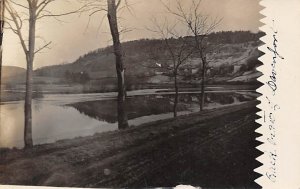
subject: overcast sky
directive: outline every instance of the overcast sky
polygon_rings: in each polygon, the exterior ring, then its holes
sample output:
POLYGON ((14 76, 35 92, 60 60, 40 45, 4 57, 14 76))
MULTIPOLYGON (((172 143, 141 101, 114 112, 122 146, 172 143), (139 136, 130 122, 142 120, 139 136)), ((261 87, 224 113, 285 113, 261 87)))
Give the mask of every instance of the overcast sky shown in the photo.
MULTIPOLYGON (((100 13, 93 16, 87 25, 89 18, 88 14, 72 15, 60 18, 64 22, 60 22, 52 18, 49 18, 39 21, 37 27, 37 35, 42 37, 45 41, 52 41, 51 49, 46 50, 36 56, 33 68, 37 68, 49 65, 65 63, 70 63, 77 59, 79 56, 97 48, 104 47, 111 44, 107 20, 106 18, 101 26, 100 23, 104 13, 100 13)), ((262 24, 258 21, 262 18, 259 12, 262 8, 258 5, 259 0, 203 0, 202 5, 202 9, 205 14, 209 14, 213 18, 217 17, 223 20, 216 30, 218 31, 225 30, 249 30, 253 32, 258 32, 258 27, 262 24)), ((159 0, 128 0, 133 3, 131 13, 127 10, 122 11, 122 18, 120 27, 125 26, 132 31, 122 35, 122 40, 126 41, 143 38, 154 38, 153 33, 144 28, 152 26, 150 19, 154 16, 160 19, 168 17, 163 8, 159 0)), ((17 36, 6 30, 4 41, 4 56, 3 61, 5 65, 17 66, 25 68, 26 66, 24 55, 19 42, 17 36)), ((51 8, 52 12, 58 13, 76 9, 79 5, 73 0, 68 3, 64 0, 53 4, 51 8)), ((43 46, 43 39, 37 39, 37 46, 43 46)), ((181 0, 186 4, 191 0, 181 0)))

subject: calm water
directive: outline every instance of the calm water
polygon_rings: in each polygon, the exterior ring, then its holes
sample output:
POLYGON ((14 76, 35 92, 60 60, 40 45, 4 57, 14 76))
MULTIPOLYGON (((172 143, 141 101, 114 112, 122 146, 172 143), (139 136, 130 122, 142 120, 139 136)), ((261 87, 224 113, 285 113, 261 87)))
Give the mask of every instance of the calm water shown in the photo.
MULTIPOLYGON (((34 100, 32 108, 33 112, 33 138, 34 144, 52 143, 58 140, 67 139, 83 136, 89 136, 94 134, 118 129, 116 121, 116 113, 114 101, 115 93, 101 93, 103 94, 65 95, 47 95, 42 99, 34 100), (93 111, 96 106, 98 111, 93 111)), ((140 91, 130 92, 129 95, 134 95, 129 98, 130 104, 128 111, 130 121, 129 122, 130 125, 138 125, 148 122, 172 117, 173 96, 171 93, 155 94, 155 90, 144 90, 140 91)), ((0 148, 6 147, 10 148, 14 147, 21 148, 24 146, 23 138, 24 126, 24 101, 6 103, 1 105, 0 128, 0 148)), ((224 105, 241 103, 255 99, 255 94, 248 92, 242 92, 240 93, 209 93, 206 98, 207 109, 212 108, 217 108, 224 105)), ((180 115, 198 111, 199 107, 199 97, 196 93, 186 94, 184 93, 180 95, 179 114, 180 115)))

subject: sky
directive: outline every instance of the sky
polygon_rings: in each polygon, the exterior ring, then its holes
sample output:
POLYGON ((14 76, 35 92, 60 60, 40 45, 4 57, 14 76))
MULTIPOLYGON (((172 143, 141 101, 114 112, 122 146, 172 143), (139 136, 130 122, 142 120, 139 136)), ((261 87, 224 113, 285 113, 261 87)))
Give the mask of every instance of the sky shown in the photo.
MULTIPOLYGON (((60 17, 59 20, 52 18, 41 19, 37 24, 37 37, 36 48, 40 47, 46 42, 52 42, 50 48, 45 50, 35 55, 34 68, 35 69, 45 66, 68 63, 72 63, 80 56, 90 51, 110 45, 112 42, 106 17, 104 12, 99 13, 89 17, 89 13, 76 14, 60 17), (104 17, 102 24, 100 23, 104 17)), ((259 0, 202 0, 201 9, 204 14, 208 14, 212 18, 218 18, 223 19, 216 29, 216 31, 225 31, 248 30, 256 33, 261 25, 259 21, 262 17, 258 12, 262 9, 259 5, 259 0)), ((130 10, 126 9, 122 9, 119 13, 120 28, 125 28, 129 30, 121 36, 121 41, 127 41, 144 38, 157 38, 157 36, 147 29, 154 25, 151 20, 154 17, 159 20, 172 19, 170 14, 166 13, 165 9, 159 0, 127 0, 130 4, 130 10)), ((24 54, 17 36, 7 29, 4 35, 4 46, 3 65, 16 66, 26 68, 26 63, 24 54)), ((58 0, 52 4, 49 8, 53 13, 63 13, 78 9, 81 5, 76 0, 62 1, 58 0)), ((188 7, 191 0, 184 0, 184 6, 188 7)), ((24 29, 24 38, 28 32, 24 29)))

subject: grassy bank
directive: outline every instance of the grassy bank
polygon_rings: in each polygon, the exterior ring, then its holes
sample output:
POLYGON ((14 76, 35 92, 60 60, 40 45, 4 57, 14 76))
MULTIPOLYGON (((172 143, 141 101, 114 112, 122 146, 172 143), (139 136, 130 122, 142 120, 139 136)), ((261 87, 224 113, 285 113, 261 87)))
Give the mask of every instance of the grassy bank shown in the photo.
POLYGON ((93 136, 62 141, 51 144, 37 146, 32 149, 22 150, 2 150, 0 158, 0 183, 4 184, 90 187, 127 187, 174 186, 178 184, 190 184, 205 187, 256 187, 253 180, 258 176, 253 171, 258 165, 254 158, 259 155, 255 148, 257 144, 254 131, 257 127, 255 122, 256 102, 250 102, 245 104, 211 110, 171 119, 158 121, 119 131, 97 134, 93 136))

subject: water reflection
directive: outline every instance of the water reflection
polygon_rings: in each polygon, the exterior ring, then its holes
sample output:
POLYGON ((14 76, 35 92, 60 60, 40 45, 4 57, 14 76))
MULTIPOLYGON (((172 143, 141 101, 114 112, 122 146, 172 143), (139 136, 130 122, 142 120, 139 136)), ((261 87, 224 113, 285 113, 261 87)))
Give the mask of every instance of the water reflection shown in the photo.
MULTIPOLYGON (((128 119, 133 119, 144 116, 161 114, 173 111, 173 103, 168 96, 164 97, 159 95, 160 96, 152 95, 146 95, 144 96, 136 96, 128 97, 126 103, 126 110, 128 115, 128 119)), ((115 99, 110 100, 106 100, 94 101, 74 103, 69 105, 75 108, 80 112, 86 115, 99 120, 104 121, 111 123, 117 123, 117 100, 115 99)), ((188 110, 182 105, 177 107, 179 111, 188 110)))
MULTIPOLYGON (((97 132, 103 132, 117 129, 117 125, 99 121, 81 114, 76 110, 72 108, 40 103, 36 101, 33 101, 33 123, 32 132, 34 145, 38 144, 54 142, 58 140, 74 138, 80 136, 87 136, 92 135, 97 132)), ((6 147, 10 148, 15 147, 20 148, 24 148, 24 112, 23 103, 16 103, 12 104, 7 104, 1 105, 0 144, 0 148, 6 147)))
MULTIPOLYGON (((157 95, 152 95, 134 96, 128 97, 126 106, 126 110, 128 114, 128 118, 131 120, 139 117, 153 115, 157 115, 172 112, 174 104, 175 98, 175 94, 161 94, 157 95)), ((105 121, 111 123, 117 123, 117 112, 116 105, 117 101, 113 99, 108 100, 103 100, 84 102, 73 103, 68 105, 73 107, 83 114, 101 121, 105 121)), ((253 100, 256 98, 248 94, 229 93, 206 93, 205 96, 205 109, 217 108, 225 105, 241 103, 247 101, 253 100)), ((194 112, 199 110, 201 96, 198 94, 187 94, 179 94, 179 101, 177 107, 178 112, 185 111, 194 112)))
MULTIPOLYGON (((40 100, 33 100, 33 104, 32 108, 33 114, 33 119, 32 132, 34 145, 54 142, 58 140, 75 138, 81 136, 89 136, 94 134, 118 129, 117 122, 117 117, 116 100, 109 98, 103 98, 101 101, 97 96, 96 101, 78 102, 80 100, 72 99, 77 102, 67 105, 62 105, 63 101, 59 102, 58 98, 53 103, 44 99, 40 100)), ((128 103, 126 107, 130 125, 139 125, 146 122, 164 119, 172 117, 174 98, 173 94, 146 95, 132 96, 128 98, 128 103)), ((10 148, 15 147, 20 148, 24 148, 24 101, 6 103, 1 105, 0 124, 0 148, 10 148)), ((228 93, 207 93, 205 99, 206 109, 215 108, 230 104, 236 104, 255 99, 256 97, 248 94, 228 93)), ((178 115, 199 111, 199 96, 196 92, 195 94, 179 94, 178 115)), ((48 97, 48 99, 55 97, 48 97)))

